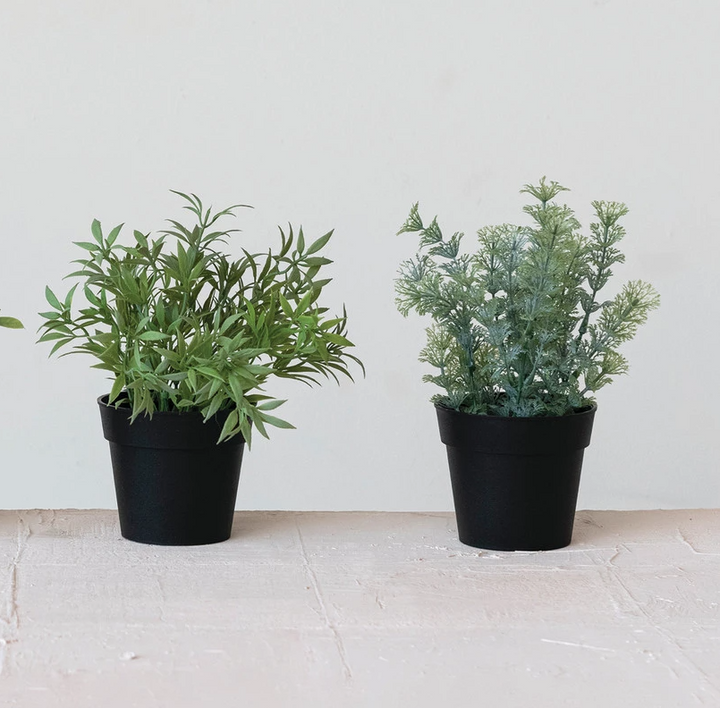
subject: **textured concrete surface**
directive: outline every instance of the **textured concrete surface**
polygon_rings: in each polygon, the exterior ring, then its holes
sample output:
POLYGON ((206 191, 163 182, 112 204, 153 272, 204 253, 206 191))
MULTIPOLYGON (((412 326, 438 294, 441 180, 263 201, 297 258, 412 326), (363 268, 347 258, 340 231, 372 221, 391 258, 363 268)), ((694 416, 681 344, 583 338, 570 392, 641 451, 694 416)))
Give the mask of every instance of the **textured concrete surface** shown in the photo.
POLYGON ((0 511, 0 705, 27 708, 138 708, 202 706, 455 706, 544 707, 645 706, 653 708, 720 706, 720 511, 580 512, 572 547, 547 553, 481 552, 461 545, 455 538, 454 517, 448 514, 238 512, 231 541, 214 546, 183 548, 143 546, 122 540, 112 511, 0 511))

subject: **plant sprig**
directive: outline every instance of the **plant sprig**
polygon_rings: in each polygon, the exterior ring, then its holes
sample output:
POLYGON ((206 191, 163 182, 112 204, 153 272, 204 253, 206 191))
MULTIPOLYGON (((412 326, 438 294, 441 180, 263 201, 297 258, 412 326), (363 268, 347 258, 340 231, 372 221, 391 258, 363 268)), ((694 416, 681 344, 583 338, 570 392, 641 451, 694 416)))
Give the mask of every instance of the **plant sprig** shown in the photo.
POLYGON ((432 399, 438 404, 469 413, 525 417, 569 414, 594 401, 590 395, 627 370, 627 362, 617 347, 632 338, 660 299, 652 286, 641 281, 629 281, 614 299, 604 301, 598 296, 612 276, 612 266, 625 260, 617 245, 626 233, 618 221, 628 213, 623 203, 598 201, 592 203, 597 221, 591 224, 589 237, 583 236, 572 209, 553 200, 567 188, 542 178, 537 185, 527 185, 522 189, 537 201, 523 208, 534 224, 530 226, 501 225, 481 228, 478 232, 479 249, 474 254, 460 254, 461 232, 445 239, 435 217, 426 227, 415 204, 399 233, 419 233, 421 252, 401 265, 396 287, 398 309, 406 317, 411 310, 433 319, 420 359, 440 371, 423 378, 446 390, 432 399))
POLYGON ((330 278, 317 278, 322 268, 332 262, 320 254, 332 236, 332 230, 306 246, 303 230, 280 229, 280 247, 277 252, 251 253, 245 249, 235 261, 218 249, 235 230, 221 229, 216 223, 247 205, 235 205, 216 212, 205 208, 197 195, 177 192, 196 221, 189 225, 168 219, 169 227, 155 236, 135 230, 131 246, 118 243, 123 224, 104 234, 99 220, 92 223, 92 241, 75 242, 87 255, 75 261, 80 267, 68 276, 82 279, 61 298, 46 287, 46 298, 52 310, 42 313, 41 342, 53 342, 51 355, 66 347, 66 353, 89 353, 99 361, 93 366, 113 373, 110 402, 130 404, 133 419, 159 411, 201 411, 206 421, 222 410, 230 410, 218 442, 240 434, 250 444, 252 426, 267 438, 266 425, 292 429, 292 424, 269 413, 285 402, 265 393, 265 384, 271 376, 298 380, 308 384, 318 383, 318 377, 349 376, 348 362, 362 363, 346 350, 354 345, 346 338, 347 316, 327 316, 328 309, 317 303, 330 278), (72 303, 79 284, 85 302, 75 310, 72 303))
POLYGON ((23 329, 24 327, 21 321, 15 318, 6 316, 0 316, 0 327, 8 328, 13 329, 23 329))

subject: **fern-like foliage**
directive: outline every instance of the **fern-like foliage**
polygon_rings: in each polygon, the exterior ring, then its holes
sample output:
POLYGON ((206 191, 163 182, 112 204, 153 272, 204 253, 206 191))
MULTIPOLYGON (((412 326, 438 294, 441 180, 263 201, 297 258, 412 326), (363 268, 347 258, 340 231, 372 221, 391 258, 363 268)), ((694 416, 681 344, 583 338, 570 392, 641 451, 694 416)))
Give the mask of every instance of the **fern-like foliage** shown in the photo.
POLYGON ((613 300, 601 300, 600 293, 612 276, 612 266, 625 260, 617 245, 626 233, 620 222, 628 208, 620 202, 593 201, 596 220, 591 224, 589 237, 581 234, 573 210, 554 199, 567 188, 542 178, 537 185, 526 185, 522 191, 536 200, 523 209, 532 221, 531 226, 500 225, 481 228, 477 233, 479 246, 474 254, 460 254, 461 232, 445 239, 435 217, 426 227, 415 204, 399 233, 419 233, 421 251, 401 265, 396 283, 397 307, 405 317, 412 311, 432 318, 426 345, 419 358, 437 370, 423 378, 446 391, 432 399, 435 403, 467 413, 522 417, 566 415, 593 403, 592 394, 628 370, 627 360, 618 352, 618 346, 632 338, 651 310, 659 306, 659 296, 649 283, 630 280, 613 300))

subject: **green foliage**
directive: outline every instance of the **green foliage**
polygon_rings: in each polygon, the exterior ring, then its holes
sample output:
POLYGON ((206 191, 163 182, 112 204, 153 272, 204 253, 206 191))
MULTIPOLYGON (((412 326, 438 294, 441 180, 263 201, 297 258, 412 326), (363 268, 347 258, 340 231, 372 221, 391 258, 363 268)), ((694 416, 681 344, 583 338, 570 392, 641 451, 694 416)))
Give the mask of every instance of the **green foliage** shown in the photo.
POLYGON ((537 186, 527 184, 522 191, 538 200, 523 209, 532 221, 532 226, 501 225, 481 228, 478 233, 479 247, 474 254, 460 254, 461 232, 445 240, 435 218, 425 227, 416 203, 399 233, 410 232, 420 235, 420 253, 401 265, 396 285, 398 311, 407 316, 411 310, 433 318, 420 359, 440 371, 423 379, 443 388, 446 394, 433 397, 436 403, 468 413, 524 417, 568 414, 592 402, 590 395, 627 370, 627 362, 616 348, 632 338, 651 310, 659 306, 659 298, 652 286, 641 281, 629 281, 614 299, 603 301, 598 296, 611 277, 613 266, 625 260, 617 245, 626 233, 618 221, 628 212, 624 203, 593 201, 596 221, 591 224, 589 238, 578 233, 580 226, 571 208, 554 202, 556 196, 567 189, 543 177, 537 186))
POLYGON ((0 327, 15 329, 20 329, 24 328, 23 324, 17 319, 12 317, 0 316, 0 327))
POLYGON ((62 298, 46 287, 46 298, 52 310, 42 313, 41 342, 53 341, 51 354, 67 346, 67 353, 89 353, 99 360, 95 367, 112 372, 114 380, 109 401, 132 406, 132 420, 142 413, 151 416, 156 411, 201 410, 206 421, 220 410, 231 409, 219 442, 240 433, 250 443, 252 425, 267 438, 266 426, 294 427, 269 413, 285 402, 264 394, 264 384, 271 375, 315 384, 319 375, 336 379, 338 373, 352 378, 347 367, 350 360, 363 364, 346 350, 354 345, 346 338, 346 315, 330 317, 317 300, 330 279, 318 278, 321 269, 332 262, 319 254, 331 237, 331 231, 306 246, 303 231, 281 230, 279 252, 251 253, 244 249, 237 261, 217 250, 233 230, 222 230, 216 223, 244 205, 237 205, 215 212, 204 208, 198 197, 177 192, 197 221, 189 227, 175 220, 155 238, 134 230, 134 244, 119 245, 120 225, 104 235, 99 221, 92 222, 92 241, 76 242, 86 255, 76 262, 81 268, 67 276, 81 278, 85 303, 74 313, 73 301, 77 283, 62 298))

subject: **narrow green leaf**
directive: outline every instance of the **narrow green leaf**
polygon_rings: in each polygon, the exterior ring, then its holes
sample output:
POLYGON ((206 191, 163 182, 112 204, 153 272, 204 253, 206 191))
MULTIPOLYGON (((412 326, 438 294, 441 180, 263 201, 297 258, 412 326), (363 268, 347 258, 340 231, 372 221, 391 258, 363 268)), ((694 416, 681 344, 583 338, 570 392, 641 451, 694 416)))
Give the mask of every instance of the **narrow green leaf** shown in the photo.
POLYGON ((253 412, 251 408, 251 414, 253 422, 255 426, 262 436, 269 440, 269 436, 265 428, 261 413, 256 410, 253 412))
POLYGON ((45 342, 60 339, 64 339, 68 336, 59 332, 51 331, 46 331, 38 340, 38 342, 45 342))
POLYGON ((305 253, 309 256, 321 250, 327 243, 330 239, 333 234, 332 229, 331 231, 322 236, 312 243, 305 253))
POLYGON ((236 427, 238 426, 239 418, 237 409, 235 409, 230 412, 222 428, 219 440, 222 441, 230 438, 232 433, 234 433, 236 427))
POLYGON ((24 328, 23 324, 17 319, 12 317, 0 316, 0 327, 3 327, 13 329, 20 329, 24 328))
POLYGON ((304 263, 309 266, 320 267, 326 265, 332 264, 334 262, 328 258, 320 257, 312 257, 304 259, 304 263))
POLYGON ((90 368, 103 370, 110 371, 116 374, 117 367, 113 365, 105 363, 95 364, 90 366, 90 368))
POLYGON ((97 244, 89 242, 73 242, 73 244, 78 246, 86 250, 91 252, 95 252, 99 250, 99 248, 97 244))
POLYGON ((313 300, 315 294, 313 290, 309 290, 303 297, 299 303, 295 311, 295 316, 299 315, 306 311, 309 306, 313 300))
POLYGON ((229 378, 229 382, 233 395, 236 404, 240 404, 244 398, 245 392, 241 382, 237 375, 231 374, 229 378))
POLYGON ((134 230, 133 235, 137 243, 141 246, 147 248, 148 244, 147 237, 141 232, 137 230, 134 230))
POLYGON ((294 425, 282 419, 262 413, 261 415, 263 420, 268 424, 278 428, 287 429, 296 429, 294 425))
POLYGON ((207 394, 207 398, 213 398, 223 388, 224 384, 224 380, 221 378, 213 378, 211 383, 207 394))
POLYGON ((101 226, 100 222, 96 218, 92 223, 91 229, 93 237, 101 247, 103 244, 103 240, 101 226))
POLYGON ((112 403, 120 394, 125 387, 125 377, 123 373, 120 373, 115 380, 112 387, 109 397, 109 403, 112 403))
MULTIPOLYGON (((188 372, 178 372, 176 373, 166 374, 162 376, 163 380, 168 381, 178 382, 183 381, 188 377, 188 372)), ((166 358, 162 362, 167 362, 166 358)))
POLYGON ((246 371, 254 375, 268 375, 273 373, 273 368, 269 366, 256 364, 249 364, 244 367, 246 371))
POLYGON ((50 357, 62 347, 73 341, 72 339, 66 339, 62 339, 58 340, 52 348, 49 355, 50 357))
POLYGON ((237 313, 231 316, 224 319, 220 328, 220 334, 223 334, 242 317, 242 313, 237 313))
POLYGON ((294 313, 292 308, 283 294, 280 292, 278 295, 282 310, 288 317, 293 317, 294 313))
POLYGON ((106 240, 106 244, 108 248, 114 244, 120 233, 122 228, 123 228, 123 224, 120 224, 112 229, 106 240))
POLYGON ((258 410, 265 411, 273 410, 277 408, 286 402, 286 400, 271 400, 260 403, 256 406, 258 410))
POLYGON ((102 304, 99 298, 93 293, 87 285, 85 285, 83 291, 88 302, 96 307, 101 308, 102 304))
POLYGON ((206 376, 220 381, 224 381, 224 378, 215 370, 205 366, 195 366, 196 371, 206 376))
POLYGON ((62 310, 62 305, 57 297, 50 288, 46 286, 45 295, 46 299, 51 306, 57 310, 62 310))
POLYGON ((354 347, 353 343, 341 335, 329 332, 326 332, 323 336, 325 340, 338 345, 349 347, 354 347))
POLYGON ((252 435, 251 422, 247 415, 241 414, 239 427, 242 435, 247 444, 249 449, 251 448, 252 440, 252 435))
POLYGON ((213 398, 210 405, 205 413, 205 419, 206 421, 212 417, 220 408, 224 402, 225 398, 222 394, 218 393, 213 398))
POLYGON ((138 338, 143 341, 158 341, 168 339, 170 335, 155 331, 148 331, 141 334, 138 338))
POLYGON ((70 309, 72 302, 73 297, 76 290, 79 284, 75 284, 70 290, 67 295, 64 302, 64 309, 70 309))

